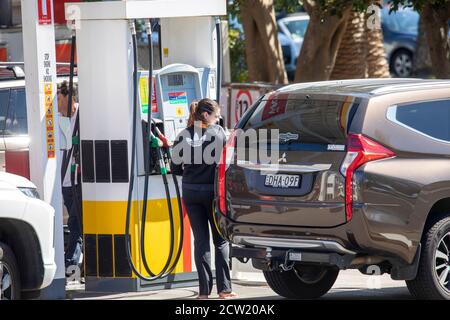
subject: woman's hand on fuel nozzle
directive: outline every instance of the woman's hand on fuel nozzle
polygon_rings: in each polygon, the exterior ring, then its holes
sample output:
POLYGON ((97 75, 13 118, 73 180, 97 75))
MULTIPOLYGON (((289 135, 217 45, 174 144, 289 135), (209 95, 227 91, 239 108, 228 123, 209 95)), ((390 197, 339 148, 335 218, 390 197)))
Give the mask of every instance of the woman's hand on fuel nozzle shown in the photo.
POLYGON ((167 138, 161 133, 159 133, 158 136, 158 138, 162 141, 164 149, 165 148, 169 148, 173 146, 173 142, 171 141, 167 138))

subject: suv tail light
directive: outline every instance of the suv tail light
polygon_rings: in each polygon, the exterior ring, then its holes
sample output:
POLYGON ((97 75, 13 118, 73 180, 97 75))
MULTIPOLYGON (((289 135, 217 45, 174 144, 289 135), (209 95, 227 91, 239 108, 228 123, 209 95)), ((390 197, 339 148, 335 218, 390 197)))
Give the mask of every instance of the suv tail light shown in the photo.
POLYGON ((236 131, 232 131, 230 135, 226 144, 223 149, 218 168, 218 184, 219 206, 220 211, 224 214, 227 214, 226 199, 226 187, 225 174, 231 163, 234 155, 234 151, 236 143, 236 131))
POLYGON ((353 199, 353 177, 354 173, 359 167, 368 162, 393 157, 395 153, 376 142, 360 134, 349 134, 347 141, 347 154, 341 166, 341 172, 345 178, 345 192, 346 214, 347 222, 352 219, 353 199))

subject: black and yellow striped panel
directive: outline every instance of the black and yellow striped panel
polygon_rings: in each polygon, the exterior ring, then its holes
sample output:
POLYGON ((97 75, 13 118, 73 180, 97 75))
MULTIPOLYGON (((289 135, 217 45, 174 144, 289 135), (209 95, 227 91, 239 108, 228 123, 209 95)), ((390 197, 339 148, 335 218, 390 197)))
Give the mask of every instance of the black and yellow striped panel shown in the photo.
POLYGON ((85 234, 84 237, 84 256, 85 272, 86 276, 98 276, 97 269, 97 236, 94 234, 85 234))
MULTIPOLYGON (((83 226, 85 234, 86 270, 89 270, 87 276, 106 277, 122 277, 135 278, 136 276, 131 272, 126 252, 125 239, 125 221, 127 201, 83 201, 83 226)), ((146 222, 146 228, 145 245, 148 262, 153 273, 159 273, 163 267, 168 256, 170 244, 170 226, 166 199, 154 199, 148 201, 149 210, 146 222)), ((131 242, 131 251, 133 262, 140 272, 147 276, 140 254, 140 234, 141 222, 138 218, 143 201, 134 201, 131 210, 130 232, 131 242)), ((176 199, 171 199, 175 217, 175 228, 176 232, 174 242, 178 243, 180 235, 180 222, 178 216, 176 199)), ((184 267, 184 255, 182 255, 174 271, 176 273, 191 272, 190 262, 184 267)), ((190 245, 182 249, 190 251, 190 245)))
POLYGON ((101 277, 113 277, 114 273, 113 266, 113 239, 112 235, 98 235, 98 241, 97 239, 98 247, 98 275, 101 277))
POLYGON ((125 235, 114 235, 114 263, 115 277, 132 277, 132 271, 127 258, 125 238, 125 235))
POLYGON ((132 277, 132 271, 127 258, 125 242, 125 235, 107 235, 103 234, 99 235, 91 234, 87 234, 84 236, 85 256, 84 261, 85 265, 86 275, 93 277, 132 277))

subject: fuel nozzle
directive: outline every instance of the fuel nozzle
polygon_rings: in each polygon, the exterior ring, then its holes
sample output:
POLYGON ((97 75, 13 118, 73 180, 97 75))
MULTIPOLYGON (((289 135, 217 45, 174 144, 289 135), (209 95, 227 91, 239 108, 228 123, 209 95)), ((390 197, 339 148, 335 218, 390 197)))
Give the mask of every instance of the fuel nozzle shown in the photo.
POLYGON ((160 139, 153 134, 151 134, 151 138, 150 143, 151 141, 151 147, 154 148, 159 148, 163 147, 164 144, 163 143, 160 139))
POLYGON ((173 144, 169 139, 165 137, 157 127, 155 127, 155 130, 157 135, 159 139, 162 143, 162 147, 166 148, 170 148, 173 144))

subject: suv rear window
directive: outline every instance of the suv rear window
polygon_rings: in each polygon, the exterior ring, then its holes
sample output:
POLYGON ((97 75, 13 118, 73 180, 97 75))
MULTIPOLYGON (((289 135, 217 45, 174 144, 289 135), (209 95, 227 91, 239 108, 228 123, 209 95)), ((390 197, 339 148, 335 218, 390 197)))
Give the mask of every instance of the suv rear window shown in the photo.
POLYGON ((5 135, 24 135, 28 134, 27 125, 26 100, 25 91, 22 87, 21 89, 11 89, 11 95, 10 104, 6 121, 5 135))
POLYGON ((389 107, 388 118, 402 125, 417 131, 433 138, 450 142, 450 100, 438 100, 434 101, 431 101, 407 104, 399 106, 389 107))
POLYGON ((0 134, 3 134, 3 131, 5 127, 7 113, 9 102, 9 89, 3 89, 1 90, 0 91, 0 134))
POLYGON ((267 100, 262 100, 244 126, 244 130, 251 129, 279 129, 279 134, 292 134, 299 137, 296 142, 319 144, 345 144, 349 127, 354 116, 358 105, 354 97, 347 97, 345 101, 312 99, 285 99, 271 98, 267 100))

